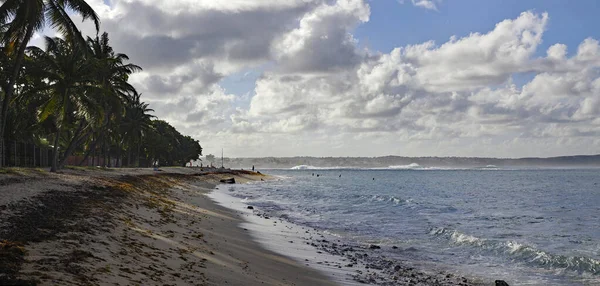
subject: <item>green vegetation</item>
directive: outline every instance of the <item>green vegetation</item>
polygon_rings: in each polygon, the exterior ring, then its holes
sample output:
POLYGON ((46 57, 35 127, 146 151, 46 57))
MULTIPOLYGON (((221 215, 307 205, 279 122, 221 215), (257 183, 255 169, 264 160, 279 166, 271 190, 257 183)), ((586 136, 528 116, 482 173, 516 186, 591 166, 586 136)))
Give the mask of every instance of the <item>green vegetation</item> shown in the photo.
MULTIPOLYGON (((5 0, 0 8, 0 94, 3 102, 0 111, 0 142, 9 140, 32 143, 53 149, 52 171, 59 170, 76 158, 79 165, 84 165, 91 159, 92 164, 113 167, 127 166, 174 165, 184 166, 187 161, 198 159, 202 154, 202 149, 198 141, 182 135, 165 121, 158 120, 148 113, 154 112, 140 99, 140 95, 128 81, 130 75, 141 70, 139 66, 129 63, 127 55, 115 52, 109 44, 108 33, 85 38, 70 17, 68 13, 74 13, 94 22, 96 31, 100 31, 100 20, 91 7, 83 0, 5 0), (62 37, 45 37, 46 49, 27 46, 33 34, 42 30, 47 23, 61 33, 62 37)), ((0 156, 5 156, 7 150, 0 150, 0 156)))

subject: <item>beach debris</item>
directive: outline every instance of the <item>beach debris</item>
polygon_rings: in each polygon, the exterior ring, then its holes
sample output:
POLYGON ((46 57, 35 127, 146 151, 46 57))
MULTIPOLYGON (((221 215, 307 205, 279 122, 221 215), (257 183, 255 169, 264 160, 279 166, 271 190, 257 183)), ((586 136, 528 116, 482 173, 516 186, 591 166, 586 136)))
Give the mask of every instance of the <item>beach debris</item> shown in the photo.
POLYGON ((381 247, 377 245, 371 244, 369 247, 369 249, 380 249, 381 247))
POLYGON ((509 284, 503 280, 495 280, 495 286, 509 286, 509 284))
POLYGON ((0 241, 0 283, 3 285, 19 285, 16 283, 22 283, 23 281, 16 279, 17 275, 21 268, 21 264, 25 262, 25 257, 26 251, 22 243, 5 240, 0 241))
POLYGON ((223 183, 230 184, 234 184, 236 183, 235 178, 231 178, 227 179, 221 179, 220 182, 223 183))

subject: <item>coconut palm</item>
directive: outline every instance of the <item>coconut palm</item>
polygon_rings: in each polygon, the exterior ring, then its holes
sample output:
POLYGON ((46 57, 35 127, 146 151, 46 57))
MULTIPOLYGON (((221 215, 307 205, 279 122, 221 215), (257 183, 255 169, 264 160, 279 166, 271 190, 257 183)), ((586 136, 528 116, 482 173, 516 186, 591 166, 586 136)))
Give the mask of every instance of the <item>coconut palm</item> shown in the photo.
MULTIPOLYGON (((129 63, 124 63, 129 59, 127 55, 119 53, 115 53, 109 43, 108 35, 106 32, 99 36, 92 38, 88 37, 87 42, 91 55, 96 63, 95 74, 96 72, 96 79, 102 88, 103 104, 105 113, 104 122, 100 130, 105 159, 105 163, 111 160, 106 160, 106 156, 110 157, 110 150, 111 141, 115 142, 119 151, 123 142, 123 137, 119 133, 114 131, 119 128, 119 123, 124 116, 125 110, 123 103, 131 101, 134 97, 138 95, 134 87, 128 83, 129 75, 135 72, 143 70, 139 66, 129 63)), ((120 155, 117 159, 119 162, 120 155)))
POLYGON ((82 134, 90 134, 84 131, 100 118, 102 114, 100 99, 96 96, 102 90, 96 85, 94 63, 86 58, 86 50, 77 45, 59 38, 46 37, 46 50, 33 48, 32 53, 37 58, 39 67, 29 72, 46 80, 48 84, 41 89, 30 92, 44 92, 48 93, 48 99, 41 107, 39 114, 40 121, 52 119, 56 128, 53 146, 54 150, 51 171, 56 171, 59 167, 59 147, 64 130, 72 132, 67 144, 62 144, 67 146, 64 153, 64 158, 68 157, 70 153, 85 138, 81 138, 82 134))
POLYGON ((139 168, 139 159, 141 146, 144 135, 151 131, 152 127, 152 120, 155 116, 149 114, 149 112, 153 112, 153 109, 148 108, 149 104, 145 103, 140 100, 141 95, 137 94, 128 102, 122 127, 123 134, 127 143, 128 147, 127 161, 130 166, 131 164, 131 155, 133 146, 137 147, 135 166, 139 168))
POLYGON ((83 20, 91 19, 94 23, 97 31, 99 31, 99 24, 100 20, 94 10, 83 0, 3 0, 0 9, 0 25, 3 31, 1 39, 7 52, 11 59, 12 65, 8 67, 9 71, 8 81, 2 85, 4 93, 4 98, 0 112, 0 140, 4 140, 4 132, 8 111, 8 107, 14 94, 16 82, 20 72, 26 48, 28 44, 35 32, 40 31, 45 27, 46 23, 50 23, 51 27, 55 29, 62 34, 69 40, 74 41, 84 42, 84 38, 79 30, 68 14, 69 9, 83 17, 83 20))

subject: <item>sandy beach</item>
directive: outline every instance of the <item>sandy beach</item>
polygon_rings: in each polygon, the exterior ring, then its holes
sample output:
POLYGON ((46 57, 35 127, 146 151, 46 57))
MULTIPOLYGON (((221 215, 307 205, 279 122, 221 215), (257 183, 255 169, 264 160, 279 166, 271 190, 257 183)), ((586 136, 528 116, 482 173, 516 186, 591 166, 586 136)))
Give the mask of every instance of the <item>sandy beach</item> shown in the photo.
POLYGON ((231 197, 218 197, 227 192, 227 185, 220 184, 220 180, 234 178, 237 184, 273 179, 269 176, 248 171, 192 168, 133 169, 73 168, 60 173, 52 173, 36 169, 5 169, 0 178, 0 285, 354 285, 361 284, 384 285, 480 285, 463 277, 442 272, 436 273, 414 268, 407 264, 387 259, 379 246, 346 244, 316 230, 292 224, 277 218, 269 218, 259 209, 251 209, 231 197))
POLYGON ((164 168, 159 173, 149 169, 75 169, 56 174, 30 169, 9 169, 0 176, 0 285, 334 285, 325 275, 283 256, 264 249, 250 237, 247 230, 238 226, 243 221, 235 212, 217 205, 205 195, 218 184, 220 179, 233 178, 239 183, 264 178, 260 174, 244 171, 201 172, 197 169, 177 168, 164 168))

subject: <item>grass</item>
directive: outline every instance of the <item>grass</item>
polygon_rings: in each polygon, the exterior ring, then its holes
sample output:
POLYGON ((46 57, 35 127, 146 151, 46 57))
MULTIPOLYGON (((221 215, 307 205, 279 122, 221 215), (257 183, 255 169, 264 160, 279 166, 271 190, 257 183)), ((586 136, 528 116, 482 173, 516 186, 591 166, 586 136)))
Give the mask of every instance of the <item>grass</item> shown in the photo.
POLYGON ((40 175, 45 176, 49 173, 47 170, 40 168, 35 168, 13 167, 3 167, 1 168, 0 169, 0 175, 14 175, 19 176, 36 175, 40 175))
POLYGON ((17 170, 22 168, 16 168, 2 167, 4 168, 0 168, 0 174, 16 175, 20 175, 20 172, 17 170))

